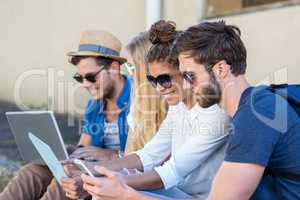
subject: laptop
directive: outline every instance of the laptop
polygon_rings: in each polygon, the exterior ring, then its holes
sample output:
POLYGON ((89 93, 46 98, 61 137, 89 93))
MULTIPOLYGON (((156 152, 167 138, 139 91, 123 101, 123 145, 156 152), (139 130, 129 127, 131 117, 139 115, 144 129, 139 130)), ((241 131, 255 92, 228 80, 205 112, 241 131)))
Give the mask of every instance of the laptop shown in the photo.
POLYGON ((32 143, 28 135, 29 132, 34 133, 36 137, 47 143, 51 148, 58 159, 59 160, 63 160, 68 159, 67 151, 65 146, 58 126, 56 120, 52 111, 23 111, 19 112, 7 112, 5 113, 16 142, 19 152, 24 161, 29 162, 35 162, 41 164, 45 164, 45 163, 36 149, 32 143))

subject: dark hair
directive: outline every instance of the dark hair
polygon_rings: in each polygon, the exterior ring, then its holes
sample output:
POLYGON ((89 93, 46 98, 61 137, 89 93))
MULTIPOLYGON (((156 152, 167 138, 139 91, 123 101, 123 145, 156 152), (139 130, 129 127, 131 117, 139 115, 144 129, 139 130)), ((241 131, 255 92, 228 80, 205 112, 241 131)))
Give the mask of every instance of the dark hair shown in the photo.
POLYGON ((152 25, 150 30, 149 31, 149 39, 153 45, 152 46, 147 54, 146 59, 147 63, 151 63, 155 61, 162 62, 168 62, 176 67, 178 67, 178 62, 173 62, 169 59, 170 51, 172 44, 176 38, 178 33, 180 32, 176 31, 176 26, 175 22, 169 21, 161 20, 159 21, 158 21, 152 25))
POLYGON ((109 67, 114 60, 109 58, 97 56, 74 56, 70 58, 69 62, 74 65, 76 66, 82 59, 90 58, 94 58, 98 65, 101 66, 109 67))
POLYGON ((247 65, 246 60, 247 54, 246 49, 240 37, 241 33, 239 28, 235 26, 231 25, 227 25, 223 20, 218 22, 204 22, 189 28, 185 32, 180 33, 173 45, 171 55, 171 59, 176 59, 180 53, 186 53, 190 55, 197 63, 205 65, 207 70, 211 72, 211 66, 224 59, 231 67, 231 71, 235 76, 245 74, 247 65))

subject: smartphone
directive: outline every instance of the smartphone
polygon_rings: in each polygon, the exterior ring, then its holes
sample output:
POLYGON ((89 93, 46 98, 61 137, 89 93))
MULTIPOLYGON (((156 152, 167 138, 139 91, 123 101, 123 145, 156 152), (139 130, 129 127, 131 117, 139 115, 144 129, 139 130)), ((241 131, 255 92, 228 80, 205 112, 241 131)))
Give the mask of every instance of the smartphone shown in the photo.
POLYGON ((87 173, 89 176, 94 177, 95 177, 91 172, 82 161, 83 160, 75 159, 74 160, 74 164, 83 171, 87 173))

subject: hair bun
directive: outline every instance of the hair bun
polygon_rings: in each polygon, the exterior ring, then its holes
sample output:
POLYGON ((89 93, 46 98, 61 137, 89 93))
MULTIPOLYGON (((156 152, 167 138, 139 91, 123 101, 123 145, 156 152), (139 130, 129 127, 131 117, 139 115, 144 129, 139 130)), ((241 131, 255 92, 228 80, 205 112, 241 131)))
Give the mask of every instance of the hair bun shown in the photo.
POLYGON ((161 43, 166 43, 173 42, 176 37, 177 32, 176 29, 176 23, 172 21, 170 21, 160 20, 152 25, 150 30, 149 31, 149 39, 153 45, 161 43))

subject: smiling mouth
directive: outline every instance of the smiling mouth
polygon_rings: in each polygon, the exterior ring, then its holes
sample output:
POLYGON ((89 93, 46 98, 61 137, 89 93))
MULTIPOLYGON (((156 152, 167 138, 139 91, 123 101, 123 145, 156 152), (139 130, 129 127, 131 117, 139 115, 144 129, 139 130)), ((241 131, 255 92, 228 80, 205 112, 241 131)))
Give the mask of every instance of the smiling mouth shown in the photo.
POLYGON ((172 91, 168 93, 163 94, 163 96, 168 96, 172 94, 175 94, 175 90, 173 91, 172 91))

